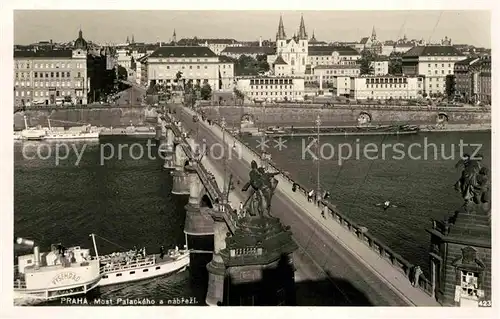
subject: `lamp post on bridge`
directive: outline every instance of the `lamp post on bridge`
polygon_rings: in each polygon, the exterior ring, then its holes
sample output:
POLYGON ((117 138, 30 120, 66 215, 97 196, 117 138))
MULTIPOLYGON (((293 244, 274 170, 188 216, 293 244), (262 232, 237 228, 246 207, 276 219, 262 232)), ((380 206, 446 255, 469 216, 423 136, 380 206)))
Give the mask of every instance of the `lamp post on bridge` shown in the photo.
POLYGON ((320 137, 320 132, 321 120, 319 114, 316 119, 315 122, 317 129, 316 146, 317 166, 317 194, 316 192, 317 199, 319 199, 321 195, 320 180, 320 137))
MULTIPOLYGON (((223 141, 223 147, 222 152, 223 150, 223 165, 224 169, 223 184, 223 194, 227 193, 226 192, 226 185, 227 165, 226 152, 225 133, 226 121, 224 117, 222 117, 220 125, 221 125, 222 129, 223 138, 222 143, 223 141)), ((224 204, 227 198, 223 198, 224 204)))

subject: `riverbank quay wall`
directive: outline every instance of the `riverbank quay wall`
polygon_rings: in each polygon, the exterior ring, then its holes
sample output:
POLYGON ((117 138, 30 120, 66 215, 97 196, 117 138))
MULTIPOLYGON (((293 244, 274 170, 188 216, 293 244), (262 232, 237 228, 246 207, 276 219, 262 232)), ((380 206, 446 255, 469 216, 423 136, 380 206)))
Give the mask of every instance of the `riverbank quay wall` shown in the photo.
POLYGON ((368 118, 372 125, 401 124, 426 125, 434 125, 439 122, 445 122, 451 124, 491 124, 491 110, 477 107, 442 107, 412 106, 349 106, 317 107, 292 105, 287 107, 265 106, 205 106, 199 107, 199 111, 203 111, 207 118, 213 120, 224 117, 227 123, 237 125, 244 116, 253 120, 256 126, 263 125, 294 126, 313 126, 318 115, 321 119, 322 125, 357 125, 361 116, 368 118))
POLYGON ((78 126, 88 124, 96 126, 115 127, 120 127, 132 125, 138 126, 151 124, 150 118, 154 123, 157 114, 155 108, 141 107, 86 107, 82 108, 76 108, 28 110, 21 112, 14 113, 14 130, 24 129, 24 116, 27 116, 28 125, 33 126, 39 125, 44 126, 48 126, 48 119, 51 119, 51 126, 78 126))

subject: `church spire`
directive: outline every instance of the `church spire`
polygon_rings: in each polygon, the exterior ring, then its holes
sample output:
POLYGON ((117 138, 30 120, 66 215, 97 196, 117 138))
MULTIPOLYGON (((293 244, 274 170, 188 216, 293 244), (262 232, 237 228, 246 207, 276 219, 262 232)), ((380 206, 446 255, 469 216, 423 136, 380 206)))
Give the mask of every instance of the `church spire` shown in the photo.
POLYGON ((175 45, 177 41, 176 40, 176 31, 174 27, 172 38, 172 41, 175 45))
POLYGON ((286 40, 286 36, 284 28, 283 20, 281 14, 280 17, 279 23, 278 30, 276 37, 276 40, 286 40))
POLYGON ((301 15, 301 19, 300 23, 299 32, 298 36, 299 40, 307 40, 307 34, 304 21, 303 15, 301 15))
POLYGON ((376 39, 376 33, 375 28, 373 25, 372 32, 372 40, 376 39))
POLYGON ((126 44, 129 44, 130 43, 128 35, 126 39, 126 44))
POLYGON ((134 36, 132 33, 131 43, 134 44, 135 43, 134 36))

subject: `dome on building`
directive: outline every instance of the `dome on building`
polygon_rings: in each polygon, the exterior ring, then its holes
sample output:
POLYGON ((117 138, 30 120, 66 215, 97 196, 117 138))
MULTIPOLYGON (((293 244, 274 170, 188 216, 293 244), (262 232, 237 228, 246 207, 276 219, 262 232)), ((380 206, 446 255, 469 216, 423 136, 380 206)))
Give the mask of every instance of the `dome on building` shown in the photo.
POLYGON ((75 40, 74 44, 74 48, 77 49, 82 49, 87 50, 88 45, 85 39, 83 37, 81 29, 79 32, 79 37, 75 40))

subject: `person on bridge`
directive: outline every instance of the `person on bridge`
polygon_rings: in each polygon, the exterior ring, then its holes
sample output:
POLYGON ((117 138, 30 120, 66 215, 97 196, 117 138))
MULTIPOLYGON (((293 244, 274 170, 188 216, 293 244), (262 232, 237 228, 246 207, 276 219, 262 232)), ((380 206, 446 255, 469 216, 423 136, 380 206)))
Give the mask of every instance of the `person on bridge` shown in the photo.
POLYGON ((315 193, 314 190, 311 190, 308 194, 308 200, 310 203, 313 199, 315 193))

